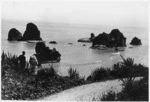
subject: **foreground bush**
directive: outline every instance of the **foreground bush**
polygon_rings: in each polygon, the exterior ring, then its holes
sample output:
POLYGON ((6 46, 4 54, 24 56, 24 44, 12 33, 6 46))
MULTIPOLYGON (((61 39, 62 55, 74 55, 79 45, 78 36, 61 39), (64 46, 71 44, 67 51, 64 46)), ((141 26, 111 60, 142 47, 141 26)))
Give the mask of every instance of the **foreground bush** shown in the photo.
POLYGON ((148 67, 146 67, 143 65, 134 63, 134 59, 130 58, 125 59, 121 56, 123 60, 123 62, 119 62, 115 64, 114 64, 112 68, 103 68, 105 67, 98 68, 93 71, 92 71, 91 75, 86 79, 88 80, 95 81, 99 81, 107 79, 113 79, 111 78, 115 79, 117 78, 123 81, 124 84, 128 84, 125 82, 130 82, 132 83, 134 81, 135 77, 143 77, 148 76, 148 67))
POLYGON ((118 78, 123 82, 123 88, 122 92, 116 94, 116 93, 112 91, 108 92, 108 94, 103 96, 102 101, 111 101, 109 100, 114 101, 148 101, 148 68, 140 64, 134 64, 134 60, 131 58, 129 58, 125 59, 121 56, 123 60, 123 62, 120 62, 116 64, 114 64, 112 71, 110 73, 111 76, 118 78), (144 78, 139 81, 135 81, 135 78, 139 76, 144 78))
POLYGON ((91 75, 87 78, 87 80, 98 81, 103 80, 109 77, 110 70, 106 68, 100 67, 102 68, 98 68, 93 71, 92 71, 91 75))
POLYGON ((14 55, 12 55, 9 53, 7 54, 3 52, 2 55, 1 59, 2 57, 1 61, 1 65, 2 67, 1 68, 3 69, 1 69, 4 76, 5 71, 10 68, 11 68, 17 71, 19 67, 18 66, 18 59, 17 61, 18 56, 14 55))
POLYGON ((68 71, 69 77, 72 78, 79 78, 79 71, 78 73, 76 69, 72 69, 70 66, 70 69, 68 71))
POLYGON ((148 87, 148 79, 146 78, 144 78, 138 81, 134 81, 133 84, 132 88, 129 90, 126 89, 130 86, 125 86, 121 92, 117 93, 116 93, 113 91, 109 91, 107 94, 103 95, 104 96, 100 99, 98 100, 105 101, 147 101, 149 100, 148 96, 149 98, 148 87))

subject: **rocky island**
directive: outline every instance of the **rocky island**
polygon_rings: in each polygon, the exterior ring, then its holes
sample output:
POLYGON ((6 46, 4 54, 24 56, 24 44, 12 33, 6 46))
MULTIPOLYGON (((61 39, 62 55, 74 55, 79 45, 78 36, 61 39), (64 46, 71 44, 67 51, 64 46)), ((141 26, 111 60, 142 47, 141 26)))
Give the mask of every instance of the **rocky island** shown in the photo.
POLYGON ((107 47, 125 47, 126 45, 126 39, 122 33, 117 29, 114 29, 108 34, 104 32, 95 37, 92 42, 92 47, 94 47, 98 45, 103 45, 107 47))
POLYGON ((36 25, 32 23, 28 23, 26 27, 26 31, 25 31, 22 39, 25 40, 42 40, 40 36, 40 32, 36 25))
POLYGON ((136 37, 135 37, 131 40, 130 44, 133 45, 142 45, 141 41, 142 40, 136 37))
POLYGON ((11 28, 8 34, 8 40, 11 41, 17 41, 22 39, 22 35, 16 28, 12 28, 12 30, 11 28))
POLYGON ((36 25, 32 23, 28 23, 26 27, 26 29, 23 35, 22 37, 22 35, 17 29, 13 28, 9 31, 8 36, 8 40, 11 41, 20 41, 35 40, 42 40, 42 38, 40 36, 40 32, 36 25))
POLYGON ((35 55, 39 63, 45 63, 49 61, 58 62, 62 59, 60 58, 61 56, 61 55, 55 48, 51 49, 50 48, 46 46, 44 42, 38 42, 35 47, 35 51, 37 53, 35 55))

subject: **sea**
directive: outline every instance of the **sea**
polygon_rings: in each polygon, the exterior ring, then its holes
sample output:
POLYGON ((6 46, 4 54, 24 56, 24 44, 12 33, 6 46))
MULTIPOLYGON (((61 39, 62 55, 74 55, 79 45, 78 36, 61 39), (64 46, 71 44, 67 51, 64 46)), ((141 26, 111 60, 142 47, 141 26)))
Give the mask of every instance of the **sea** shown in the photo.
MULTIPOLYGON (((120 53, 124 58, 133 58, 135 63, 140 63, 146 66, 148 66, 148 51, 149 43, 148 30, 148 26, 147 28, 127 27, 111 26, 101 25, 79 24, 56 23, 36 21, 32 21, 36 26, 37 25, 38 29, 39 29, 41 34, 41 38, 45 41, 46 46, 47 46, 51 49, 55 48, 60 52, 61 56, 61 61, 58 63, 50 63, 46 65, 42 65, 42 67, 47 68, 51 66, 53 66, 56 72, 61 75, 64 76, 68 75, 68 69, 71 68, 76 69, 79 73, 80 76, 88 77, 96 68, 102 68, 100 67, 108 68, 112 68, 113 64, 123 61, 124 60, 120 57, 120 53), (92 49, 90 48, 92 44, 93 43, 84 43, 78 42, 78 39, 83 38, 89 38, 91 33, 94 33, 96 37, 99 34, 103 32, 110 33, 112 29, 119 29, 127 39, 126 42, 127 46, 125 47, 120 48, 125 50, 123 51, 115 51, 114 48, 110 49, 100 50, 96 49, 92 49), (131 39, 136 36, 141 39, 143 45, 137 46, 130 45, 131 39), (58 43, 56 44, 52 44, 48 43, 51 41, 55 41, 58 43), (73 44, 68 44, 71 43, 73 44)), ((1 50, 5 52, 5 53, 9 53, 14 54, 18 56, 24 51, 26 52, 26 60, 29 61, 30 56, 34 54, 35 54, 35 47, 36 43, 29 43, 25 41, 9 41, 7 40, 8 36, 8 33, 11 28, 15 28, 19 30, 23 35, 25 31, 27 23, 31 22, 29 21, 20 21, 2 20, 1 23, 1 50)))

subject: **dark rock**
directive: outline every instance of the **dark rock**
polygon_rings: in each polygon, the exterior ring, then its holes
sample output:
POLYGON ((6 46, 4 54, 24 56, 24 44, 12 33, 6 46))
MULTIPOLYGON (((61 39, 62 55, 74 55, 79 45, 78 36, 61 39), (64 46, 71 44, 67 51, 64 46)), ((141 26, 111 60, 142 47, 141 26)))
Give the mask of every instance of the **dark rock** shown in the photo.
POLYGON ((110 38, 109 35, 104 32, 101 34, 100 34, 96 37, 95 38, 92 43, 92 46, 99 45, 104 45, 108 46, 110 42, 110 38))
POLYGON ((94 33, 91 33, 91 37, 89 39, 91 40, 89 41, 93 41, 95 37, 94 33))
POLYGON ((40 36, 40 32, 35 24, 32 23, 28 23, 26 28, 26 32, 25 30, 23 37, 23 40, 42 40, 40 36))
POLYGON ((86 46, 84 43, 83 46, 86 46))
POLYGON ((79 42, 90 42, 92 41, 88 38, 82 38, 77 41, 79 42))
POLYGON ((22 35, 17 29, 13 28, 11 29, 10 30, 8 34, 8 40, 11 41, 18 41, 22 39, 22 35))
POLYGON ((77 41, 79 42, 87 42, 88 43, 93 41, 95 37, 94 33, 91 33, 91 34, 90 38, 82 38, 77 41))
POLYGON ((57 42, 55 41, 50 41, 49 43, 53 44, 57 44, 57 42))
POLYGON ((114 44, 116 44, 116 46, 123 47, 127 46, 126 45, 126 39, 122 33, 117 29, 113 29, 110 33, 109 35, 110 35, 111 40, 114 40, 114 44))
POLYGON ((136 37, 134 37, 131 41, 131 43, 129 44, 134 45, 142 45, 141 41, 142 40, 136 37))
POLYGON ((125 47, 126 45, 126 39, 121 32, 117 29, 114 29, 108 34, 104 32, 101 34, 100 33, 97 37, 96 36, 92 42, 92 47, 94 47, 96 45, 105 45, 107 47, 125 47))
POLYGON ((130 47, 128 48, 132 48, 134 47, 130 47))
POLYGON ((35 49, 36 53, 36 56, 39 63, 41 63, 49 61, 54 61, 54 60, 58 62, 60 61, 61 54, 60 54, 54 47, 52 51, 49 47, 46 46, 44 42, 38 42, 36 45, 35 49))
POLYGON ((74 43, 69 43, 67 44, 72 45, 74 43))

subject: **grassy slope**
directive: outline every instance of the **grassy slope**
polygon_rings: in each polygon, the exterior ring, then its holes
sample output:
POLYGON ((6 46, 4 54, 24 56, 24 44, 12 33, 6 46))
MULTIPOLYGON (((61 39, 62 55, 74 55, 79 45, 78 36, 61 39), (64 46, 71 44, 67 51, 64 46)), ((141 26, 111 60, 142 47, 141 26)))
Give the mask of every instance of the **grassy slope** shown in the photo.
POLYGON ((104 68, 99 68, 93 71, 86 81, 84 78, 79 78, 79 73, 75 70, 72 69, 68 70, 69 76, 63 77, 56 74, 51 68, 44 71, 41 71, 40 74, 36 75, 36 76, 29 73, 29 68, 28 63, 26 68, 27 69, 23 71, 19 70, 17 63, 17 56, 13 56, 9 54, 2 53, 2 79, 2 99, 5 100, 33 100, 43 96, 50 95, 54 93, 59 92, 66 89, 81 85, 98 81, 107 80, 118 78, 125 82, 129 81, 135 77, 138 76, 143 76, 148 75, 148 68, 141 65, 134 64, 132 59, 127 59, 120 63, 115 64, 112 69, 112 70, 104 68), (131 76, 128 78, 129 80, 123 80, 124 77, 129 77, 127 76, 131 76))

